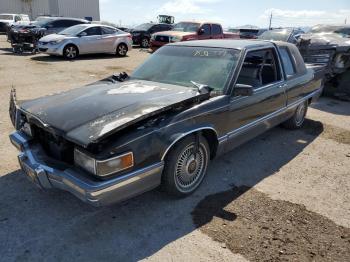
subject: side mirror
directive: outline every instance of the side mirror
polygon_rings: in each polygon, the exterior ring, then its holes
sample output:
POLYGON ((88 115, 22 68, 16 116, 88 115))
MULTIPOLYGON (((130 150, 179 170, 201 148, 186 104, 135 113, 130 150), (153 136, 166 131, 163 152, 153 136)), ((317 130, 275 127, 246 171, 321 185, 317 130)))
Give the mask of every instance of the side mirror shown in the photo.
POLYGON ((205 31, 202 27, 200 30, 199 28, 198 35, 202 35, 206 32, 205 31))
POLYGON ((241 84, 236 84, 234 87, 234 93, 233 91, 234 96, 252 96, 254 92, 253 86, 249 85, 241 84))
POLYGON ((86 32, 82 32, 77 36, 82 37, 87 36, 87 33, 86 32))

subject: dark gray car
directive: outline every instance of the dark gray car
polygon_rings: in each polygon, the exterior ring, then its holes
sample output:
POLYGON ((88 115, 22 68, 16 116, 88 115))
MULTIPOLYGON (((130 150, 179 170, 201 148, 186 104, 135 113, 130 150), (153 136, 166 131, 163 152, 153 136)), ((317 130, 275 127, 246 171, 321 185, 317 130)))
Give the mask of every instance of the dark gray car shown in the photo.
POLYGON ((132 197, 161 185, 168 193, 178 196, 185 196, 194 192, 203 181, 210 160, 232 149, 282 122, 285 127, 292 129, 300 128, 303 124, 308 106, 322 92, 322 77, 314 69, 306 66, 297 48, 292 44, 277 42, 242 40, 203 40, 175 43, 161 48, 146 61, 129 77, 124 73, 85 87, 50 96, 17 103, 13 91, 10 104, 10 116, 17 131, 10 136, 11 141, 20 151, 19 162, 26 175, 36 184, 44 188, 57 188, 69 191, 84 201, 96 205, 109 204, 132 197))

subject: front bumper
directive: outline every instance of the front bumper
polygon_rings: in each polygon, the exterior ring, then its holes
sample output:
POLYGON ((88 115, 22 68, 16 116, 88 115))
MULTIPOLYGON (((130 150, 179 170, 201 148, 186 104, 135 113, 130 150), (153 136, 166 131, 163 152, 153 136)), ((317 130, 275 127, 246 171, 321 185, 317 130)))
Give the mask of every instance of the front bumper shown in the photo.
POLYGON ((60 43, 59 44, 43 43, 39 42, 38 44, 38 48, 40 52, 52 55, 62 56, 63 55, 63 51, 64 45, 60 43))
POLYGON ((152 40, 151 39, 150 46, 151 50, 154 51, 155 51, 161 47, 167 44, 169 44, 169 42, 163 42, 152 40))
POLYGON ((41 147, 31 142, 27 135, 22 132, 18 131, 10 135, 11 142, 20 152, 18 158, 21 168, 30 180, 39 187, 45 189, 56 188, 70 192, 83 201, 96 206, 101 206, 110 204, 125 200, 150 190, 156 187, 160 184, 162 171, 164 166, 163 162, 157 163, 148 167, 134 171, 123 176, 104 181, 97 180, 73 168, 59 169, 52 166, 48 166, 41 156, 43 155, 41 147))

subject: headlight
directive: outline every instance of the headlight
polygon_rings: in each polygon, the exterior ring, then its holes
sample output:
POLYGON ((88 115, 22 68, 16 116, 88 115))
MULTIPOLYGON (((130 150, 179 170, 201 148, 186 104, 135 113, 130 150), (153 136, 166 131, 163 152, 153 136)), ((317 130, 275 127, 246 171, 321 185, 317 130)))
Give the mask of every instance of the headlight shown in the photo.
POLYGON ((55 44, 53 45, 61 43, 63 40, 62 38, 61 40, 51 41, 50 44, 55 44))
POLYGON ((178 36, 175 36, 171 37, 170 41, 171 39, 171 42, 178 42, 182 40, 182 37, 178 36))
POLYGON ((151 40, 155 40, 156 37, 153 33, 151 36, 151 40))
POLYGON ((22 127, 21 130, 22 131, 27 135, 30 137, 34 137, 33 136, 32 130, 30 124, 26 122, 22 127))
POLYGON ((121 155, 105 160, 100 161, 88 156, 79 150, 75 149, 74 154, 74 158, 75 164, 81 167, 91 173, 101 177, 116 173, 129 168, 133 166, 134 162, 133 153, 131 152, 121 155))
POLYGON ((74 151, 74 160, 75 164, 79 166, 89 172, 93 174, 96 174, 96 162, 94 158, 88 156, 82 152, 76 149, 74 151))

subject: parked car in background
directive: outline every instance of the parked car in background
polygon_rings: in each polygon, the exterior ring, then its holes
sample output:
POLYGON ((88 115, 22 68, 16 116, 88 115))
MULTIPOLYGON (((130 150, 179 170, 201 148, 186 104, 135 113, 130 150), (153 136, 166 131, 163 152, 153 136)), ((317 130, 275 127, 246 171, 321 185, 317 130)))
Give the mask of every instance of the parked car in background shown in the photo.
POLYGON ((39 51, 51 55, 63 56, 68 59, 74 59, 79 55, 85 54, 106 53, 114 53, 119 56, 126 56, 127 52, 132 49, 132 38, 130 34, 119 30, 113 27, 95 24, 79 24, 66 29, 56 34, 47 35, 39 40, 39 51))
POLYGON ((218 40, 193 41, 171 44, 162 48, 150 57, 129 77, 124 73, 87 86, 62 93, 27 101, 16 102, 15 92, 11 91, 10 108, 10 117, 17 131, 10 135, 11 142, 20 152, 18 157, 21 168, 29 179, 42 188, 56 188, 69 191, 82 200, 96 206, 109 204, 130 198, 161 185, 167 193, 177 196, 185 196, 191 194, 199 187, 205 176, 209 161, 281 123, 288 129, 297 129, 303 125, 308 106, 317 98, 322 89, 322 76, 314 71, 318 66, 307 67, 294 44, 253 40, 218 40))
POLYGON ((323 64, 326 68, 325 80, 327 83, 325 93, 337 96, 349 100, 350 96, 350 87, 348 78, 350 67, 350 26, 348 25, 337 26, 323 25, 319 25, 314 27, 306 34, 301 35, 298 44, 299 49, 303 57, 306 62, 323 64))
POLYGON ((260 32, 260 29, 256 28, 232 28, 228 30, 229 32, 239 34, 240 39, 256 39, 260 32))
POLYGON ((284 28, 280 29, 274 29, 266 31, 256 38, 263 40, 267 40, 282 41, 297 44, 298 40, 303 33, 305 33, 302 29, 294 28, 284 28))
POLYGON ((160 32, 152 35, 151 42, 151 47, 152 51, 156 50, 160 47, 169 43, 184 41, 197 40, 215 39, 232 38, 239 38, 238 34, 228 32, 224 32, 221 24, 209 22, 181 22, 176 24, 171 31, 160 32))
POLYGON ((350 68, 350 26, 345 25, 343 26, 339 26, 319 25, 312 28, 311 31, 306 34, 301 35, 298 44, 300 51, 304 58, 304 60, 308 62, 319 63, 326 65, 328 78, 331 78, 339 74, 343 73, 350 68))
POLYGON ((28 25, 17 25, 12 27, 11 30, 24 30, 31 31, 37 34, 47 35, 50 34, 57 33, 69 27, 80 24, 89 24, 90 22, 86 20, 82 19, 73 18, 57 17, 40 17, 38 20, 34 21, 28 25))
POLYGON ((7 29, 13 25, 21 25, 30 24, 30 19, 28 15, 24 14, 0 14, 0 33, 5 33, 9 30, 7 29))
POLYGON ((171 30, 173 27, 173 25, 164 23, 145 23, 138 26, 137 26, 133 29, 129 30, 129 31, 132 35, 134 45, 139 45, 144 48, 149 48, 150 44, 151 35, 158 32, 167 31, 171 30))

